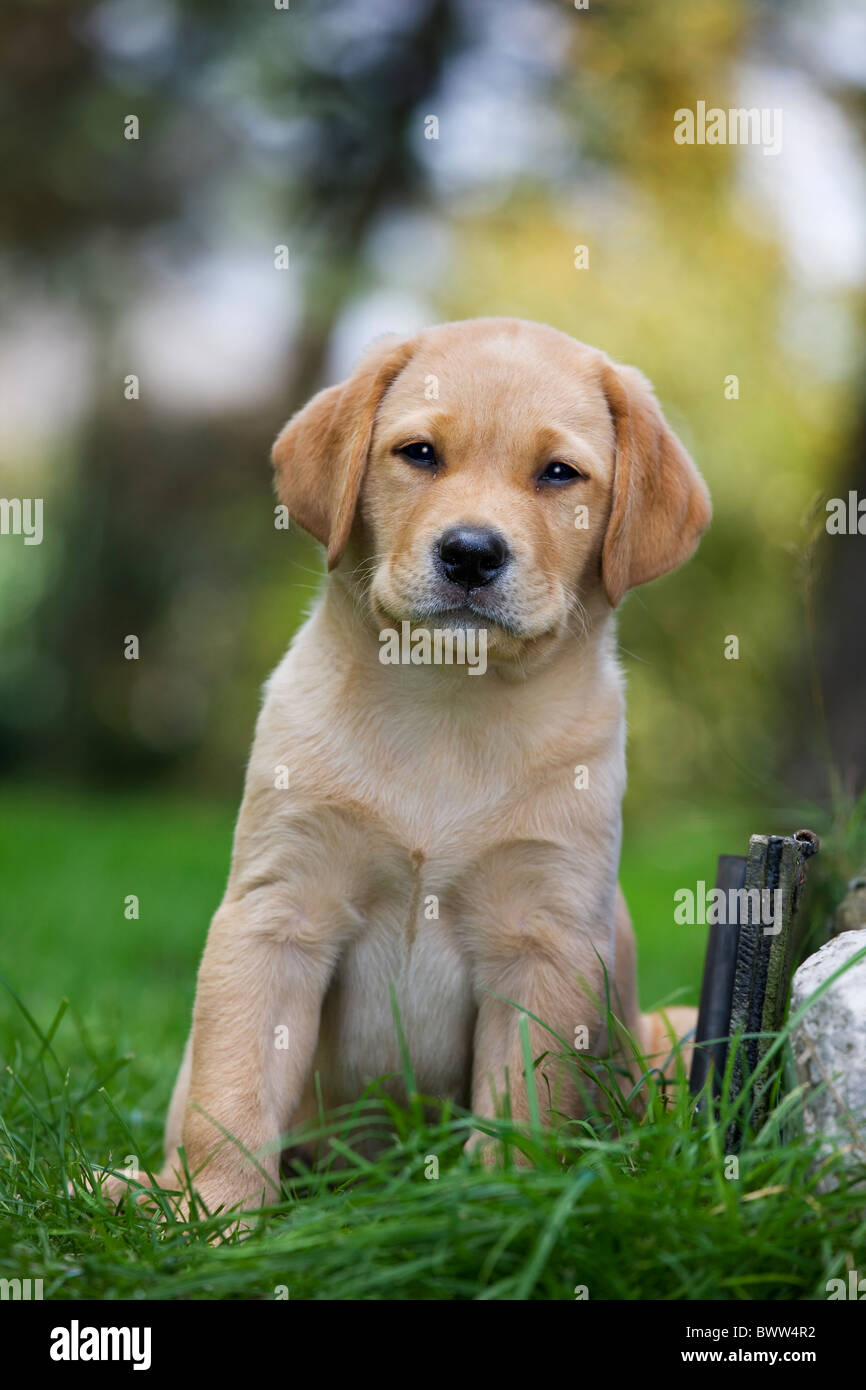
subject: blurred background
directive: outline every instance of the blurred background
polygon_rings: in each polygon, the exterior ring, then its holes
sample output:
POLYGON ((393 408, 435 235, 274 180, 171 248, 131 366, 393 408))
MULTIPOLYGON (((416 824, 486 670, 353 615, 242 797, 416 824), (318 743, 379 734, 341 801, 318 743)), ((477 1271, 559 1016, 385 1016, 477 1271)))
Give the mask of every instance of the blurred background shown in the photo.
POLYGON ((714 877, 717 853, 745 853, 750 832, 791 833, 803 820, 830 837, 834 883, 861 867, 856 806, 866 763, 864 537, 826 535, 826 498, 866 492, 866 383, 864 369, 866 14, 855 1, 591 0, 588 10, 554 0, 292 0, 290 10, 229 0, 14 0, 0 10, 0 287, 0 496, 44 498, 43 544, 0 536, 0 921, 3 973, 34 1008, 50 1010, 65 993, 91 1023, 172 1052, 192 993, 195 963, 227 872, 231 832, 263 680, 277 662, 320 585, 321 554, 300 532, 275 531, 268 450, 283 420, 317 388, 345 376, 371 337, 454 317, 516 315, 546 321, 642 368, 711 486, 715 523, 689 567, 629 597, 620 616, 621 648, 629 683, 630 771, 623 876, 641 941, 644 1003, 697 991, 704 930, 672 927, 673 889, 714 877), (676 145, 674 111, 706 105, 782 108, 784 147, 676 145), (127 636, 138 636, 139 660, 124 659, 127 636), (728 637, 739 638, 739 659, 724 658, 728 637))

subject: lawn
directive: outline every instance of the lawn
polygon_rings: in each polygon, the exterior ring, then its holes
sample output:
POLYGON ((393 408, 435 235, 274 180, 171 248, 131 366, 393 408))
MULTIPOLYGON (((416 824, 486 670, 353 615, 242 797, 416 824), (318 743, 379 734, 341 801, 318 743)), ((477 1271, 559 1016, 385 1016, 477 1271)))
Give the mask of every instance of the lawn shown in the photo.
MULTIPOLYGON (((534 1162, 491 1170, 462 1152, 471 1120, 446 1109, 431 1123, 417 1103, 403 1112, 373 1092, 364 1103, 372 1123, 387 1123, 391 1146, 374 1165, 353 1157, 344 1123, 329 1129, 348 1166, 299 1179, 249 1240, 208 1244, 215 1222, 163 1223, 135 1206, 115 1213, 93 1197, 67 1197, 63 1178, 84 1163, 122 1165, 129 1154, 156 1165, 163 1117, 187 1028, 198 955, 226 876, 234 807, 158 798, 102 798, 33 788, 0 793, 0 881, 2 885, 2 974, 11 990, 0 1002, 0 1039, 4 1063, 0 1144, 0 1277, 41 1278, 51 1298, 572 1299, 585 1288, 590 1298, 824 1298, 826 1280, 863 1261, 864 1217, 846 1186, 819 1192, 792 1098, 740 1152, 738 1177, 725 1177, 724 1121, 693 1120, 685 1087, 666 1097, 649 1078, 641 1112, 605 1073, 610 1099, 587 1123, 524 1136, 502 1121, 507 1153, 521 1147, 534 1162), (133 894, 139 899, 139 920, 124 917, 125 901, 133 894)), ((627 826, 622 878, 639 934, 642 1003, 696 1002, 705 941, 704 929, 672 926, 674 888, 713 879, 718 852, 744 852, 750 827, 734 815, 688 811, 650 824, 627 826)))

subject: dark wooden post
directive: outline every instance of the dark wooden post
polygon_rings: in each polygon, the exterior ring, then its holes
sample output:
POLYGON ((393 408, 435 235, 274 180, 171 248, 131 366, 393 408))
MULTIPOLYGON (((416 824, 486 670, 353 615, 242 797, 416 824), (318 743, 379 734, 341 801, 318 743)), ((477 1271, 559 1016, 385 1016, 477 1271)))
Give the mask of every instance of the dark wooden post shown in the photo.
MULTIPOLYGON (((690 1083, 692 1094, 703 1092, 711 1071, 713 1096, 719 1097, 731 1040, 738 1032, 742 1035, 732 1066, 730 1093, 733 1099, 740 1094, 754 1073, 783 1022, 792 972, 792 927, 805 879, 805 860, 818 850, 817 836, 804 829, 791 836, 751 836, 748 857, 720 856, 716 886, 726 893, 726 921, 710 926, 690 1083)), ((768 1099, 767 1076, 757 1080, 751 1103, 752 1123, 760 1123, 766 1113, 768 1099)), ((742 1126, 727 1137, 731 1148, 738 1145, 742 1126)))
MULTIPOLYGON (((712 1090, 716 1098, 720 1094, 727 1058, 733 988, 737 959, 739 924, 735 922, 713 923, 709 929, 690 1082, 692 1094, 700 1094, 712 1072, 712 1090)), ((716 887, 724 891, 727 899, 729 890, 738 890, 744 886, 747 859, 741 856, 721 855, 718 860, 716 887)))

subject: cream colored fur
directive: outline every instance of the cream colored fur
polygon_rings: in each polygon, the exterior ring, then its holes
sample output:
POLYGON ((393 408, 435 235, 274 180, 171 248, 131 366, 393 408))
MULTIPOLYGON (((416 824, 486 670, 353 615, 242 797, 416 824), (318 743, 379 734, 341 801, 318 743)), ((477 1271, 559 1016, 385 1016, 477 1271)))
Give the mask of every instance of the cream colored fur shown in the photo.
MULTIPOLYGON (((212 922, 199 973, 191 1035, 169 1112, 162 1183, 177 1186, 179 1143, 210 1210, 276 1197, 281 1143, 315 1110, 315 1076, 326 1108, 354 1100, 371 1079, 401 1070, 389 992, 394 987, 419 1088, 493 1116, 508 1090, 513 1114, 527 1117, 517 1010, 498 995, 537 1015, 569 1041, 585 1025, 592 1049, 606 1045, 598 1008, 608 970, 621 1020, 655 1052, 666 1057, 671 1045, 659 1021, 642 1021, 637 1008, 633 936, 617 881, 625 774, 623 681, 617 664, 614 609, 625 590, 687 559, 710 515, 706 489, 640 374, 549 328, 513 320, 478 320, 433 328, 409 341, 377 343, 348 383, 321 393, 287 425, 274 450, 279 492, 294 516, 327 546, 332 573, 318 602, 268 683, 251 756, 225 897, 212 922), (441 530, 455 522, 496 527, 513 553, 502 579, 477 593, 477 611, 432 612, 443 591, 432 557, 441 530), (416 626, 487 626, 490 668, 481 676, 459 667, 382 665, 379 633, 407 618, 416 626), (399 448, 422 437, 434 444, 443 466, 435 474, 406 461, 399 448), (538 473, 551 458, 566 458, 583 476, 561 489, 540 483, 538 473), (588 769, 588 787, 575 787, 579 767, 588 769), (580 505, 587 506, 588 526, 574 524, 580 505)), ((569 1073, 546 1060, 552 1108, 578 1114, 581 1102, 569 1073)), ((534 1056, 550 1049, 550 1035, 530 1025, 534 1056)))

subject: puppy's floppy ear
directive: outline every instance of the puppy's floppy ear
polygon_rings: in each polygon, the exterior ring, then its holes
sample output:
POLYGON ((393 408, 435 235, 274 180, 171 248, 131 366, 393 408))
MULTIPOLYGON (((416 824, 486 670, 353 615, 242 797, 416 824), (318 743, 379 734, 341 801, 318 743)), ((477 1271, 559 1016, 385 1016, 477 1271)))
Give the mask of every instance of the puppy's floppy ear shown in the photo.
POLYGON ((348 381, 321 391, 290 419, 274 443, 272 454, 278 496, 288 509, 290 517, 327 547, 328 570, 337 566, 348 540, 370 447, 376 413, 385 393, 414 352, 414 340, 402 341, 391 335, 373 343, 348 381))
POLYGON ((616 365, 606 360, 602 369, 603 384, 615 426, 615 465, 612 506, 602 550, 602 579, 610 603, 615 608, 627 590, 665 574, 688 559, 712 516, 708 490, 687 452, 666 423, 649 382, 636 368, 616 365))

